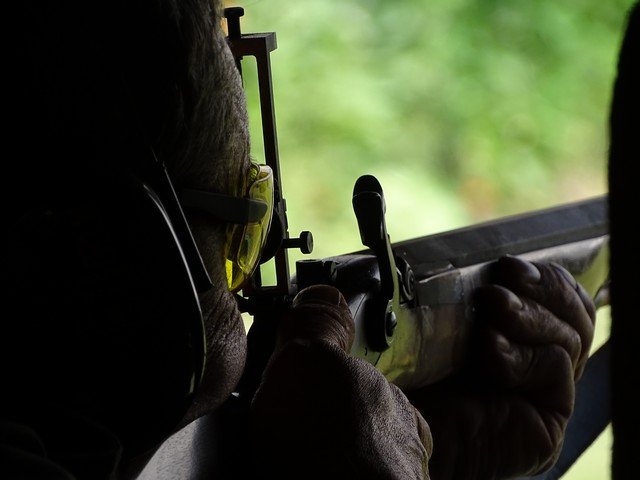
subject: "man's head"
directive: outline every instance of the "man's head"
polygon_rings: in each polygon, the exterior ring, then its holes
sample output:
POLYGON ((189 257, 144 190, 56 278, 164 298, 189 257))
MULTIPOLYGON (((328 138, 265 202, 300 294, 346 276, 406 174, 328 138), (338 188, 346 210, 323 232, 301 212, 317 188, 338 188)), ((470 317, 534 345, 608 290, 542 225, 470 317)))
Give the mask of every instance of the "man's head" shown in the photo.
MULTIPOLYGON (((164 30, 157 38, 139 37, 143 52, 128 51, 127 65, 134 78, 127 82, 137 94, 135 100, 158 157, 168 167, 176 191, 186 188, 242 196, 244 181, 250 165, 248 123, 245 100, 241 80, 221 27, 221 2, 196 0, 185 1, 169 0, 159 9, 158 22, 164 30), (163 83, 157 81, 168 68, 171 73, 163 83), (147 87, 152 84, 157 86, 151 90, 147 87), (140 65, 140 58, 148 59, 140 65)), ((214 288, 200 296, 204 316, 208 352, 203 383, 186 420, 193 419, 224 400, 236 383, 243 367, 246 347, 242 323, 233 298, 226 288, 227 281, 224 265, 223 247, 226 241, 227 225, 204 213, 186 209, 186 214, 197 245, 212 279, 214 288)))
MULTIPOLYGON (((162 380, 163 352, 175 352, 174 346, 148 342, 173 307, 170 289, 154 291, 157 276, 163 274, 162 259, 152 256, 167 246, 154 246, 152 237, 138 252, 129 248, 146 235, 139 222, 127 218, 129 196, 107 183, 113 172, 126 167, 127 154, 118 155, 119 149, 133 141, 143 143, 166 165, 176 191, 188 188, 240 196, 250 159, 246 110, 240 79, 220 26, 221 7, 218 1, 182 0, 153 0, 95 5, 77 1, 55 6, 45 2, 21 6, 15 18, 21 26, 11 70, 16 86, 11 90, 12 148, 22 154, 7 170, 17 189, 3 192, 4 208, 9 213, 11 235, 3 247, 4 279, 15 287, 5 292, 9 303, 21 304, 22 311, 4 323, 11 324, 6 336, 15 346, 10 355, 18 359, 13 372, 23 369, 16 399, 27 397, 36 404, 77 407, 100 420, 118 415, 104 413, 115 401, 120 407, 146 394, 143 387, 137 392, 134 359, 143 359, 148 373, 141 367, 140 382, 153 377, 162 380), (118 374, 129 390, 118 393, 118 374), (22 358, 28 356, 36 366, 22 366, 22 358), (59 395, 46 395, 46 389, 59 387, 59 395), (23 353, 25 345, 37 345, 33 352, 23 353), (24 201, 10 203, 20 192, 24 201), (147 341, 150 354, 141 353, 147 341)), ((242 371, 246 347, 241 319, 225 276, 223 251, 227 225, 202 213, 186 211, 187 219, 214 286, 200 297, 207 345, 207 360, 202 385, 183 423, 220 404, 231 393, 242 371)))

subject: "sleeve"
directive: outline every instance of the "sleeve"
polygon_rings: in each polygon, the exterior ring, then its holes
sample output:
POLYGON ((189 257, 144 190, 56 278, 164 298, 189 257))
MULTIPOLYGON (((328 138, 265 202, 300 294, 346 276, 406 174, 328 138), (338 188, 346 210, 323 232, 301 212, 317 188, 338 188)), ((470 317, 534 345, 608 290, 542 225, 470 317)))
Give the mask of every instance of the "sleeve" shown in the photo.
POLYGON ((295 475, 307 478, 341 478, 428 479, 428 459, 431 453, 431 437, 427 423, 397 387, 389 382, 370 364, 349 356, 339 346, 323 340, 296 340, 289 342, 274 354, 264 373, 262 382, 253 400, 251 412, 251 429, 252 449, 260 477, 286 477, 295 475))

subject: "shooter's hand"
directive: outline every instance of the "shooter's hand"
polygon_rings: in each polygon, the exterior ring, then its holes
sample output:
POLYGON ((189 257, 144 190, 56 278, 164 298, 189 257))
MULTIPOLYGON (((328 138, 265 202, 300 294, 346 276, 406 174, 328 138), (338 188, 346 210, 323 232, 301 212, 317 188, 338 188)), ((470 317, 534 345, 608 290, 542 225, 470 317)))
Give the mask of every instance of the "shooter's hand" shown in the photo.
POLYGON ((302 476, 306 478, 373 478, 428 479, 427 464, 431 449, 431 439, 428 425, 399 389, 392 385, 371 365, 348 355, 354 336, 354 324, 346 302, 338 290, 328 286, 313 286, 301 291, 294 300, 293 307, 281 321, 277 347, 264 373, 262 383, 253 400, 251 422, 252 446, 263 476, 277 473, 279 477, 302 476))
POLYGON ((478 328, 477 345, 471 356, 468 369, 457 377, 410 394, 411 400, 427 419, 432 430, 435 449, 429 468, 436 479, 462 478, 467 479, 502 478, 535 473, 548 469, 558 457, 569 418, 573 411, 575 383, 581 376, 587 360, 594 332, 595 306, 585 291, 566 270, 555 264, 530 263, 513 257, 503 257, 495 264, 493 272, 495 284, 479 289, 475 300, 478 328))

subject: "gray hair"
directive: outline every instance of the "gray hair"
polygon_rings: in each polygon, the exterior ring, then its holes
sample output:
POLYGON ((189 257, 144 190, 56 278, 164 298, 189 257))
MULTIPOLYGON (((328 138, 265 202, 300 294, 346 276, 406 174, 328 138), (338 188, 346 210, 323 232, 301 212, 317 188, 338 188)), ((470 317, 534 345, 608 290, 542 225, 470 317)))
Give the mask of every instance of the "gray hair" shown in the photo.
POLYGON ((237 188, 249 156, 248 134, 243 91, 240 78, 221 30, 219 1, 185 0, 168 0, 158 9, 163 11, 159 24, 162 29, 157 38, 140 38, 138 44, 147 51, 129 58, 129 70, 135 76, 132 80, 136 98, 142 108, 143 122, 159 157, 163 160, 171 172, 177 187, 201 188, 231 194, 238 194, 237 188), (147 59, 141 64, 140 57, 147 59), (155 83, 155 88, 149 89, 155 83))

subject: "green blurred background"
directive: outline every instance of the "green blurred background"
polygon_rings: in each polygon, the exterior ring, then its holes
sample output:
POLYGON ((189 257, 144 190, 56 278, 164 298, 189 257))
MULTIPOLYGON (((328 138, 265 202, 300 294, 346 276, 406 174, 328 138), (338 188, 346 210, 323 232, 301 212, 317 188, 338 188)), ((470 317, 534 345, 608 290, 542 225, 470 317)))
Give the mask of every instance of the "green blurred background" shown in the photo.
MULTIPOLYGON (((290 234, 311 229, 315 239, 314 257, 323 257, 362 249, 350 201, 353 184, 360 175, 373 173, 381 182, 387 202, 387 224, 392 242, 422 236, 494 218, 604 194, 607 190, 607 122, 616 62, 627 13, 634 0, 539 0, 535 2, 512 2, 489 0, 300 0, 225 1, 226 5, 245 7, 244 32, 277 31, 278 49, 271 54, 284 195, 287 200, 290 234)), ((598 480, 609 478, 611 434, 610 427, 562 479, 598 480)), ((262 147, 255 68, 247 58, 243 65, 249 104, 254 158, 262 160, 262 147)), ((596 346, 607 338, 609 326, 608 310, 602 310, 598 319, 596 346)), ((292 261, 303 257, 293 252, 292 261)))

